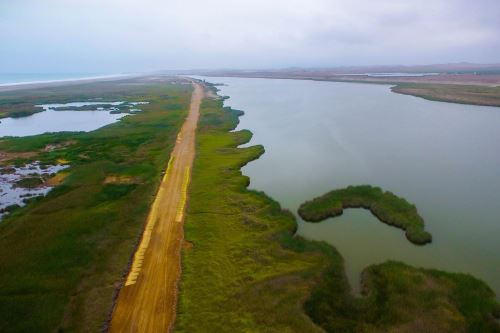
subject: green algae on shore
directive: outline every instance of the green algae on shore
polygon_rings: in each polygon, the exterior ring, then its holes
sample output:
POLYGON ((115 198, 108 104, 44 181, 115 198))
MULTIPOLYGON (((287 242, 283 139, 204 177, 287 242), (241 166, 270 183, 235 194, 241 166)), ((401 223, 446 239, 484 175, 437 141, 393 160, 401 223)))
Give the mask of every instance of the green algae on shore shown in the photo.
POLYGON ((351 186, 344 189, 334 190, 312 200, 304 203, 299 207, 298 214, 305 220, 309 222, 320 222, 327 218, 342 215, 343 209, 350 208, 362 208, 370 210, 381 222, 403 229, 408 240, 414 244, 421 245, 431 242, 432 238, 431 234, 424 230, 424 221, 417 211, 416 207, 404 199, 399 197, 388 191, 385 192, 378 187, 374 187, 367 185, 351 186))

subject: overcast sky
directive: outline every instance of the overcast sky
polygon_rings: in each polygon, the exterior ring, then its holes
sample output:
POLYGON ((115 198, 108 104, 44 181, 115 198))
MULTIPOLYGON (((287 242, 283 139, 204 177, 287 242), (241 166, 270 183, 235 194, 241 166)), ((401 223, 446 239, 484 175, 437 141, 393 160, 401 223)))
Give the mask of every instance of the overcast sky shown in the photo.
POLYGON ((0 0, 0 72, 114 72, 198 68, 262 68, 300 66, 311 67, 323 66, 442 63, 463 61, 487 63, 500 63, 500 0, 203 0, 0 0))

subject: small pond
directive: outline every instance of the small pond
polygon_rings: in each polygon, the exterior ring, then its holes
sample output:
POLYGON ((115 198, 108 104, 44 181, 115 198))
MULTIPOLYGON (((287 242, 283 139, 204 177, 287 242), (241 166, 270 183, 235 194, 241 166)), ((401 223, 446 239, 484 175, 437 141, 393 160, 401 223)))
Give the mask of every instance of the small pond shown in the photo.
POLYGON ((69 165, 47 165, 43 166, 37 161, 20 167, 8 166, 0 168, 0 221, 12 209, 18 206, 22 207, 32 198, 46 195, 53 187, 48 180, 60 171, 69 167, 69 165))
POLYGON ((0 137, 11 136, 19 137, 35 135, 51 132, 76 131, 92 131, 117 121, 128 114, 133 114, 141 111, 137 105, 146 104, 149 102, 102 102, 79 102, 60 104, 49 104, 39 105, 44 111, 25 117, 0 119, 0 137))

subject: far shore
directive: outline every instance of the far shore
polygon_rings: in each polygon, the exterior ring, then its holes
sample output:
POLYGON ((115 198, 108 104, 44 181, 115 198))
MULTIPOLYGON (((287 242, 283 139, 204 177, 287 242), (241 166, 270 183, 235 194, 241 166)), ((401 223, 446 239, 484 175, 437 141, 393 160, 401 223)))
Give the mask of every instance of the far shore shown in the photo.
POLYGON ((197 75, 209 77, 226 77, 249 78, 305 80, 351 83, 378 84, 391 85, 391 92, 419 97, 433 101, 483 106, 500 107, 500 74, 448 74, 413 76, 399 76, 373 77, 366 75, 331 74, 318 71, 291 72, 283 71, 212 71, 210 72, 198 72, 197 75))

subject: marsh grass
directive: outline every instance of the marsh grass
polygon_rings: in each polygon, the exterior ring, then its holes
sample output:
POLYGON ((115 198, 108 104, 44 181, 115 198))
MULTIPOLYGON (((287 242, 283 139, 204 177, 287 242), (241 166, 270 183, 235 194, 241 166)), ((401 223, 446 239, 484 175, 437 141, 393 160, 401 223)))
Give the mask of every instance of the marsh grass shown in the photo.
POLYGON ((424 221, 414 205, 390 192, 384 191, 380 188, 367 185, 361 185, 359 186, 350 186, 346 188, 334 190, 312 200, 304 203, 299 207, 298 214, 305 220, 311 222, 319 222, 327 218, 342 215, 345 208, 362 208, 370 210, 381 222, 403 229, 408 240, 417 245, 421 245, 432 242, 432 235, 424 230, 424 221))

